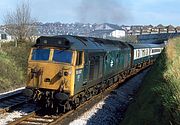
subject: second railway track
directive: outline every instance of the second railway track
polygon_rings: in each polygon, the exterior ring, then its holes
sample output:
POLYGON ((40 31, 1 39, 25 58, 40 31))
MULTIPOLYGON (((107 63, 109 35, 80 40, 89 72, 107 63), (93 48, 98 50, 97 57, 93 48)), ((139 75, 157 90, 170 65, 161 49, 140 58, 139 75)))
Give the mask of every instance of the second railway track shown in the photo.
POLYGON ((22 105, 23 104, 31 100, 29 99, 28 99, 24 96, 23 95, 21 92, 19 92, 8 96, 6 96, 2 98, 0 98, 0 114, 7 112, 13 109, 14 108, 15 108, 22 105))

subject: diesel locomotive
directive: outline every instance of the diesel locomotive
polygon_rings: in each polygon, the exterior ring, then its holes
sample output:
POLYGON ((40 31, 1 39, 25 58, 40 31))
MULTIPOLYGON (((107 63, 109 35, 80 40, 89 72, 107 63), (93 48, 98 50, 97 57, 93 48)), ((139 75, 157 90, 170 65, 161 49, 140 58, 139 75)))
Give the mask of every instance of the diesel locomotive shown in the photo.
POLYGON ((97 94, 101 92, 108 87, 117 82, 125 78, 129 75, 135 74, 137 70, 138 70, 145 66, 152 64, 163 49, 164 45, 146 44, 135 44, 127 43, 119 41, 102 39, 98 38, 84 37, 65 35, 59 36, 42 36, 37 39, 36 44, 32 46, 28 61, 28 76, 27 85, 24 93, 46 107, 56 108, 59 111, 59 107, 63 107, 63 110, 69 110, 74 107, 76 107, 88 99, 97 94))

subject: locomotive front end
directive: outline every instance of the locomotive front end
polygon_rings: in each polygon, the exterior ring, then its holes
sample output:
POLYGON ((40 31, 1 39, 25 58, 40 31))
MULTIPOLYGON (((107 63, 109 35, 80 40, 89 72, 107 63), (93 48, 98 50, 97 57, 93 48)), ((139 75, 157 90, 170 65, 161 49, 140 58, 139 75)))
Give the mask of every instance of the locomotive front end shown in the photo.
MULTIPOLYGON (((24 92, 26 96, 32 97, 35 101, 39 101, 45 103, 49 106, 53 106, 54 100, 58 100, 61 102, 68 100, 69 97, 73 95, 74 91, 74 76, 71 74, 74 74, 73 65, 75 53, 76 52, 69 49, 61 47, 56 47, 47 45, 45 46, 41 46, 37 45, 39 46, 33 46, 31 50, 28 62, 28 69, 27 73, 28 75, 26 89, 24 92)), ((47 43, 46 39, 44 42, 47 43)), ((61 43, 62 45, 62 40, 61 43)))

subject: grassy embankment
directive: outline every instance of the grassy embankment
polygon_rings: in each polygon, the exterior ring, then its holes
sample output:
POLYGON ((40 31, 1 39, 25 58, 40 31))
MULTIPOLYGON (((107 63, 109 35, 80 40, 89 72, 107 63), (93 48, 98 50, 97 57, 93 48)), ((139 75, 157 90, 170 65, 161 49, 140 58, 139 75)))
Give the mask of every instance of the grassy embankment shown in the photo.
POLYGON ((170 40, 169 41, 168 45, 166 48, 158 59, 153 67, 144 80, 144 83, 137 95, 135 100, 130 106, 127 111, 125 118, 122 122, 121 125, 180 125, 180 38, 175 38, 170 40))
POLYGON ((26 73, 27 61, 30 48, 30 47, 32 43, 22 44, 17 47, 14 47, 13 42, 9 43, 3 43, 1 48, 0 49, 0 92, 2 92, 14 89, 25 85, 26 73))

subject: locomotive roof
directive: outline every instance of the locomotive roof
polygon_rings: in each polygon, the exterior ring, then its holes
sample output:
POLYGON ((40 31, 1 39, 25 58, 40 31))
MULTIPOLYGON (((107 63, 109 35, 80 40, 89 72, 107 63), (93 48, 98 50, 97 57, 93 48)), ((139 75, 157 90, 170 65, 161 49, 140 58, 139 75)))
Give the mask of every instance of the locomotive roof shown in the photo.
POLYGON ((110 40, 97 38, 89 37, 83 37, 67 35, 60 35, 58 36, 42 36, 38 38, 35 45, 33 46, 38 47, 55 47, 67 49, 78 50, 102 50, 102 51, 110 49, 123 49, 130 48, 128 44, 120 41, 110 40))

